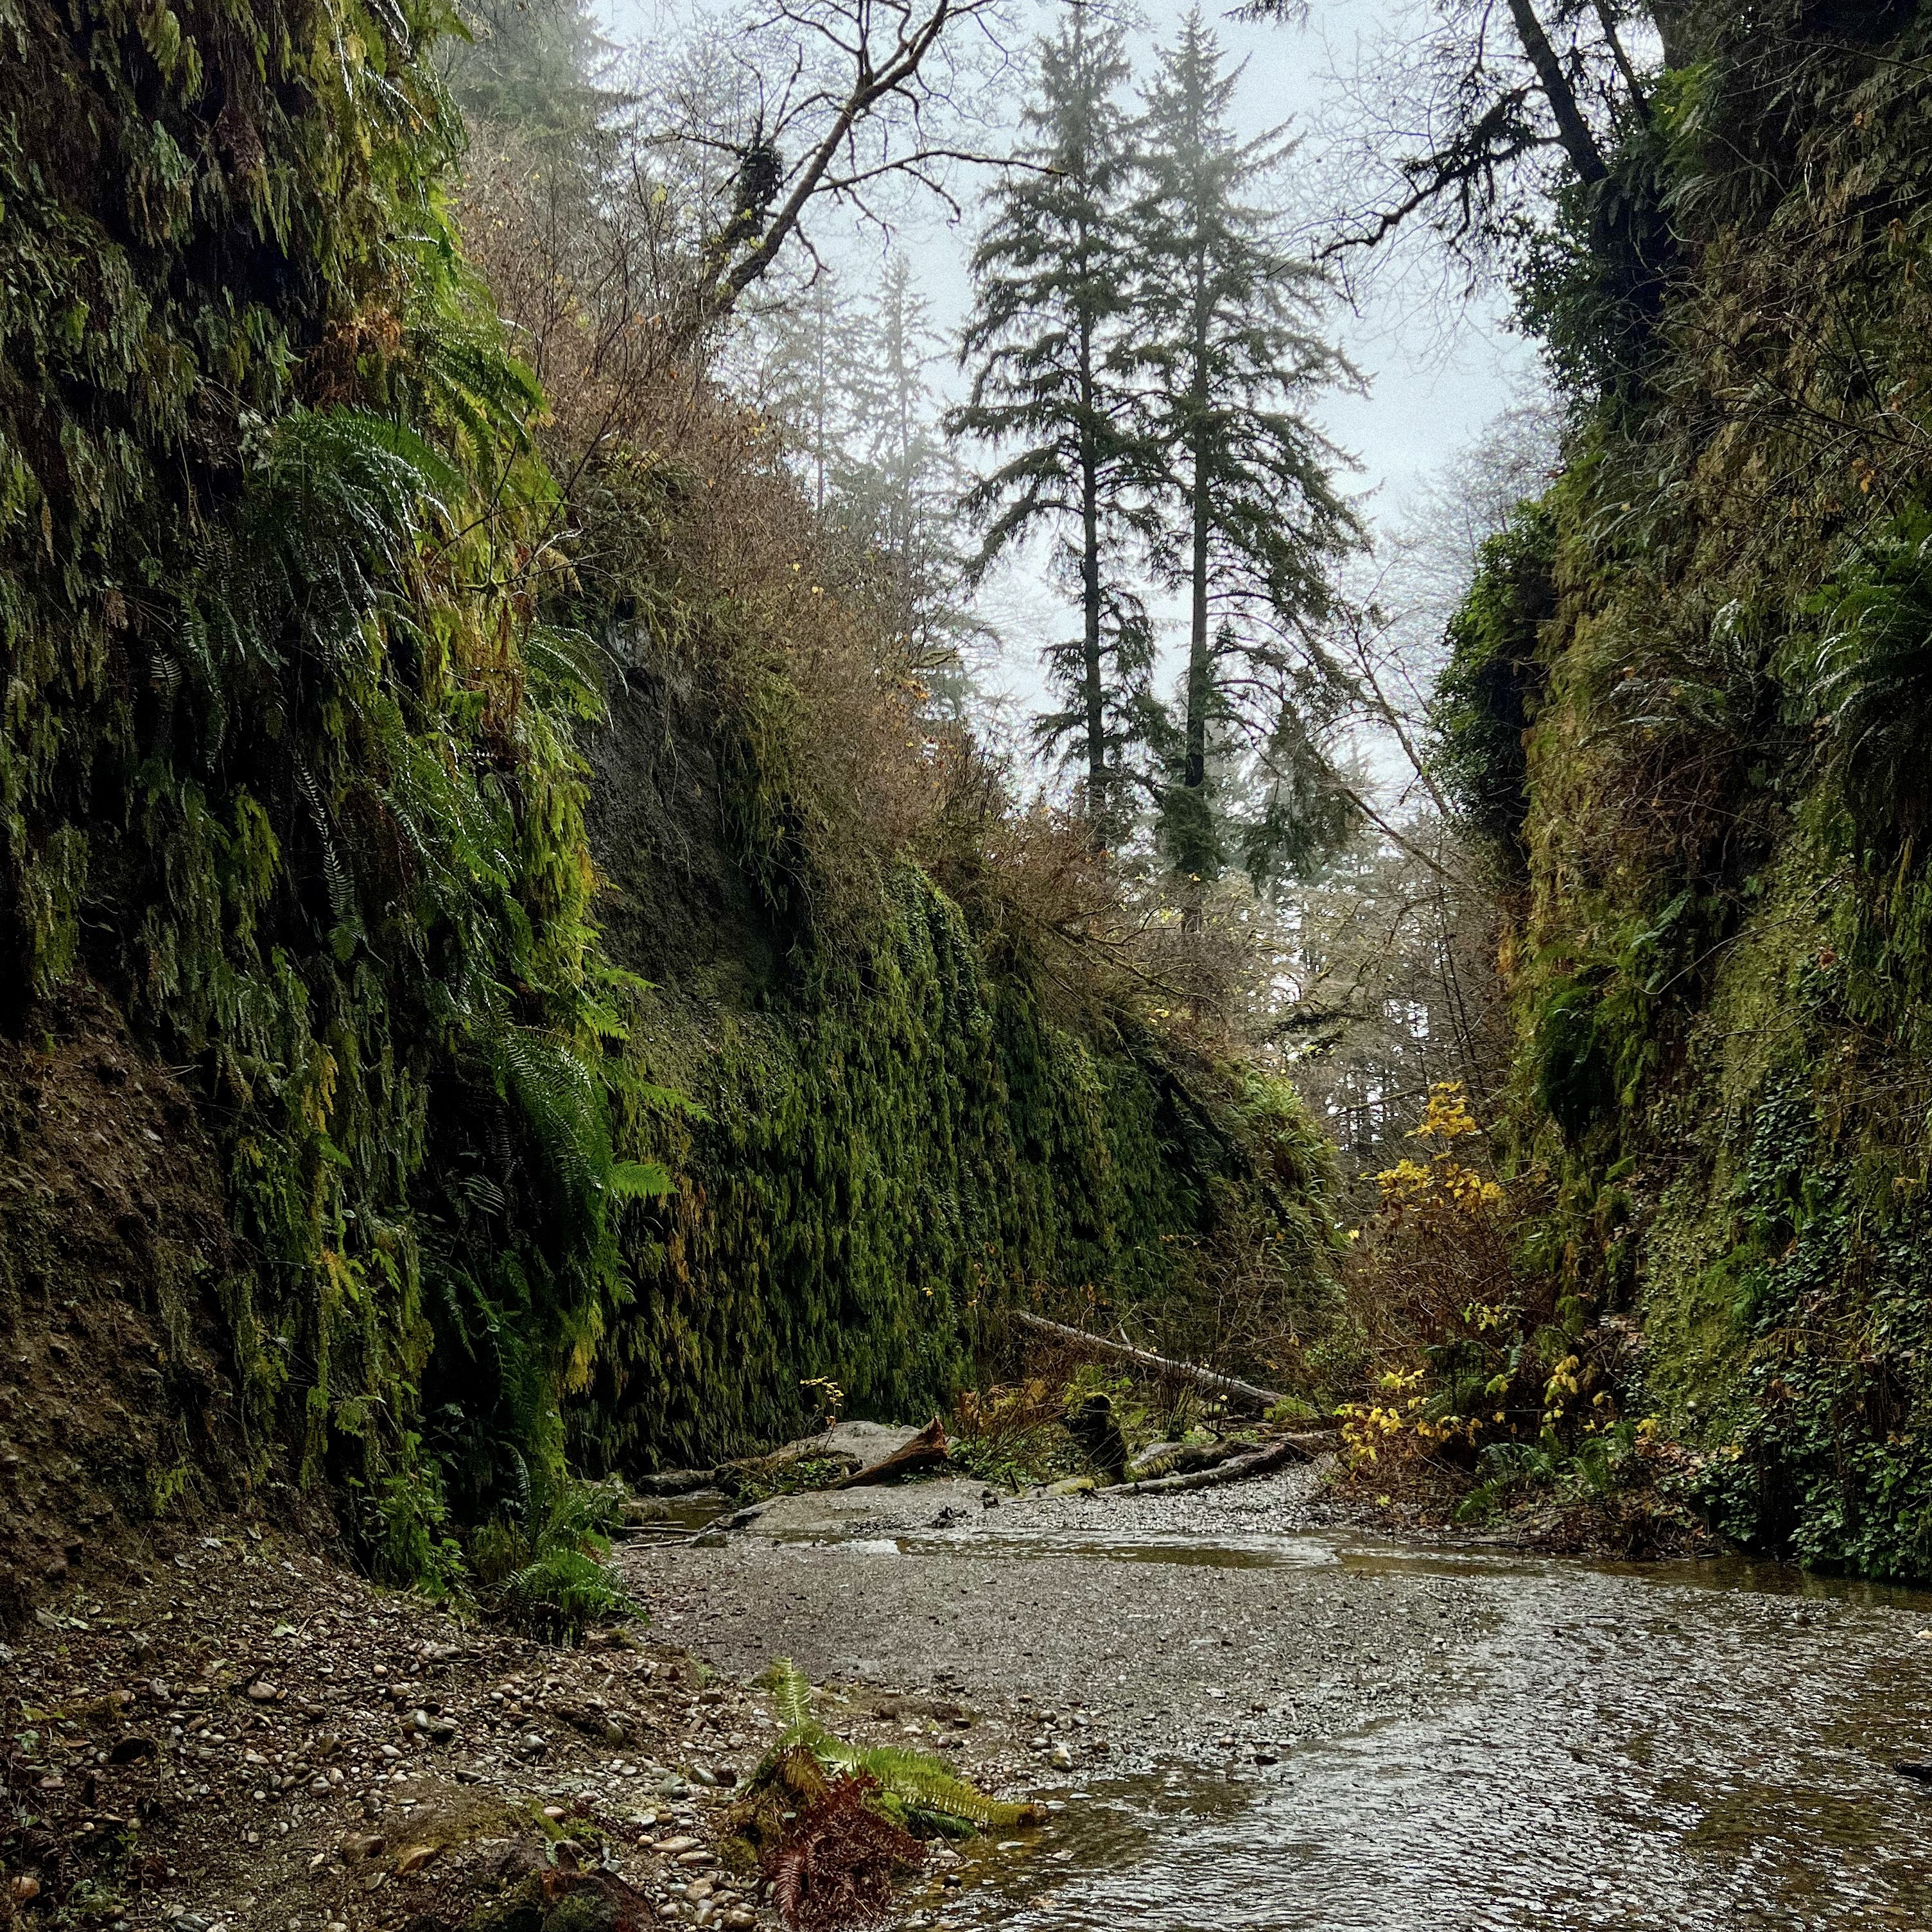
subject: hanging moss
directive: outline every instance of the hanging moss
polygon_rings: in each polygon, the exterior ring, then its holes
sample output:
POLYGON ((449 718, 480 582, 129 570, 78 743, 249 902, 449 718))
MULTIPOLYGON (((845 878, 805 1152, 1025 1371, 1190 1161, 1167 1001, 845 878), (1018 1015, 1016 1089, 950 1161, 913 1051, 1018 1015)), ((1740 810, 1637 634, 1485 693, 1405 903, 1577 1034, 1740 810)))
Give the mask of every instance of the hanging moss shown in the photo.
POLYGON ((650 750, 664 716, 633 700, 598 747, 594 842, 611 884, 613 938, 627 967, 659 982, 632 1034, 650 1074, 699 1096, 709 1118, 687 1123, 665 1160, 680 1176, 676 1200, 638 1216, 626 1247, 636 1300, 616 1322, 606 1363, 574 1420, 586 1456, 597 1462, 700 1464, 800 1432, 815 1410, 808 1379, 829 1376, 856 1414, 920 1417, 946 1403, 1011 1301, 1025 1297, 1112 1322, 1146 1315, 1177 1347, 1216 1342, 1214 1294, 1246 1269, 1255 1292, 1316 1332, 1333 1288, 1327 1150, 1287 1084, 1189 1060, 1118 1010, 1056 1019, 1023 961, 995 968, 961 910, 909 860, 891 867, 870 903, 819 928, 800 929, 795 904, 748 888, 761 868, 725 856, 743 812, 716 778, 740 764, 729 742, 742 723, 715 710, 708 730, 673 720, 680 755, 660 772, 650 750), (687 887, 668 855, 691 854, 687 887))
POLYGON ((540 623, 532 541, 552 497, 521 428, 538 399, 456 255, 440 199, 454 130, 422 58, 446 16, 435 5, 324 0, 122 6, 115 0, 0 0, 0 950, 9 1024, 80 975, 108 989, 156 1053, 188 1072, 218 1137, 232 1222, 254 1264, 230 1326, 258 1441, 292 1440, 305 1476, 361 1486, 366 1528, 398 1568, 419 1570, 441 1505, 418 1449, 434 1431, 474 1501, 530 1459, 558 1456, 557 1387, 592 1348, 616 1276, 612 1196, 653 1180, 615 1161, 609 1138, 604 1042, 620 1031, 587 914, 592 880, 569 716, 595 702, 571 640, 540 623))
POLYGON ((1646 1337, 1629 1390, 1700 1450, 1700 1490, 1720 1528, 1752 1546, 1883 1576, 1932 1575, 1932 1269, 1926 1263, 1932 901, 1923 848, 1928 420, 1932 106, 1924 80, 1932 22, 1898 10, 1861 44, 1833 36, 1805 9, 1782 7, 1713 37, 1706 62, 1659 89, 1645 152, 1662 158, 1674 266, 1642 376, 1597 415, 1554 496, 1554 608, 1539 640, 1548 681, 1526 746, 1530 902, 1509 948, 1520 1022, 1518 1162, 1545 1178, 1552 1205, 1532 1245, 1601 1304, 1633 1293, 1646 1337))
MULTIPOLYGON (((616 957, 663 981, 655 992, 613 963, 598 934, 579 733, 602 711, 587 639, 557 619, 585 601, 549 561, 561 506, 527 432, 542 403, 460 259, 442 200, 456 130, 424 59, 446 16, 434 0, 0 0, 0 1022, 22 1028, 85 986, 104 992, 150 1052, 182 1072, 209 1125, 238 1250, 224 1310, 252 1441, 345 1499, 373 1558, 395 1575, 448 1581, 452 1528, 538 1492, 561 1470, 568 1400, 590 1451, 611 1460, 695 1455, 796 1426, 802 1377, 829 1372, 876 1411, 940 1400, 1000 1299, 1023 1290, 1195 1306, 1224 1256, 1262 1256, 1264 1280, 1314 1298, 1326 1279, 1318 1144, 1286 1096, 1173 1058, 1122 1018, 1055 1018, 1022 967, 992 970, 961 914, 909 861, 889 865, 828 924, 810 903, 825 812, 785 763, 802 727, 777 675, 734 689, 711 724, 660 708, 644 734, 716 767, 705 860, 606 841, 602 856, 630 897, 606 896, 616 957)), ((652 464, 626 494, 621 456, 598 484, 610 556, 652 555, 665 512, 652 464)), ((730 610, 731 586, 680 585, 691 610, 730 610)))

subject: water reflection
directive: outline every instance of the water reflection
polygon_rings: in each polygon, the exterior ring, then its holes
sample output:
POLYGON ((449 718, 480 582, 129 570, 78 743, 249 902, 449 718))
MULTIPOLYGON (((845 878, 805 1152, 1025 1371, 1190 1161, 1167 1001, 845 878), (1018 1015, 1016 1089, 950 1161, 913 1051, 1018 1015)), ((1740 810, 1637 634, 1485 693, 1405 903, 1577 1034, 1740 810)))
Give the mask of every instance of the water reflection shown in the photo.
MULTIPOLYGON (((986 1858, 958 1898, 927 1907, 962 1932, 1101 1932, 1130 1924, 1167 1932, 1328 1932, 1681 1929, 1932 1928, 1932 1792, 1892 1768, 1932 1754, 1932 1598, 1739 1562, 1599 1567, 1476 1553, 1414 1552, 1334 1538, 1270 1540, 1321 1546, 1296 1558, 1364 1566, 1388 1575, 1459 1574, 1500 1614, 1494 1636, 1445 1665, 1432 1708, 1282 1749, 1280 1766, 1228 1783, 1208 1773, 1095 1784, 1026 1852, 986 1858)), ((1097 1560, 1182 1560, 1178 1549, 1087 1544, 1097 1560)), ((1282 1560, 1242 1546, 1233 1561, 1282 1560)))

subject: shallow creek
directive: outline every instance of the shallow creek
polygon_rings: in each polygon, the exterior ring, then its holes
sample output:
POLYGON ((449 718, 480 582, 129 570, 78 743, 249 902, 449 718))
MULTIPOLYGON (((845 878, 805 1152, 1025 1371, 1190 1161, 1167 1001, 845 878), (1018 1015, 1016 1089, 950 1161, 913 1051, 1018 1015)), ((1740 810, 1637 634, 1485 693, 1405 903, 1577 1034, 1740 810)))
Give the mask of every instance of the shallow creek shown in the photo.
POLYGON ((735 1672, 788 1652, 818 1676, 956 1692, 985 1714, 976 1760, 988 1774, 1005 1769, 1059 1804, 1049 1826, 971 1850, 958 1888, 913 1900, 927 1923, 960 1930, 1332 1932, 1336 1929, 1932 1928, 1932 1788, 1894 1768, 1932 1761, 1932 1600, 1730 1562, 1635 1567, 1402 1546, 1308 1525, 1308 1492, 1292 1482, 1146 1508, 1102 1502, 968 1508, 941 1485, 838 1506, 796 1498, 718 1547, 640 1556, 639 1581, 661 1606, 660 1628, 735 1672), (1074 1768, 1053 1772, 1041 1749, 1048 1736, 1067 1742, 1074 1768))

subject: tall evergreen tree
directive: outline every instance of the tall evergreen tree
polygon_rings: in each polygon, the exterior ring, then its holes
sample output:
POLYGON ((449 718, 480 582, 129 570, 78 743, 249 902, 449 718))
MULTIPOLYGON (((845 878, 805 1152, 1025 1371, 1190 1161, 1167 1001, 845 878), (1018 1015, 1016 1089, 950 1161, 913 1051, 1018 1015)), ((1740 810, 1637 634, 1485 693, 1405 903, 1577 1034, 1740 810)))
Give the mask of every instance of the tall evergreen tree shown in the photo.
POLYGON ((462 39, 452 36, 436 51, 448 86, 467 119, 513 135, 550 171, 571 171, 594 183, 615 158, 611 121, 628 103, 625 94, 603 84, 613 64, 616 47, 602 31, 588 0, 473 0, 466 9, 470 31, 462 39))
POLYGON ((853 373, 861 359, 861 318, 830 268, 820 265, 805 286, 787 285, 778 298, 751 311, 730 376, 778 430, 817 511, 826 512, 853 421, 853 373))
POLYGON ((949 419, 952 430, 1013 452, 968 492, 968 506, 986 520, 977 571, 1036 531, 1052 533, 1058 568, 1077 588, 1082 622, 1079 636, 1048 648, 1046 667, 1063 706, 1037 721, 1042 742, 1084 761, 1089 812, 1101 836, 1119 828, 1126 761, 1148 734, 1151 642, 1144 608, 1115 562, 1135 521, 1127 486, 1126 396, 1110 363, 1126 282, 1121 226, 1132 157, 1130 123, 1119 96, 1129 74, 1122 32, 1076 0, 1056 38, 1039 43, 1037 91, 1024 111, 1022 162, 990 196, 991 214, 972 260, 975 304, 963 335, 962 364, 974 371, 970 401, 949 419))
POLYGON ((894 627, 903 640, 908 661, 955 710, 964 702, 964 659, 974 626, 962 615, 962 581, 967 566, 958 540, 956 511, 962 479, 940 427, 938 403, 928 374, 943 350, 907 256, 894 254, 870 305, 864 355, 856 357, 847 375, 851 414, 844 459, 834 472, 832 512, 874 558, 894 627))
POLYGON ((1257 876, 1304 867, 1346 830, 1348 803, 1340 790, 1322 783, 1315 727, 1337 685, 1316 636, 1332 604, 1330 566, 1359 539, 1359 525, 1333 482, 1340 453, 1307 419, 1310 400, 1353 374, 1316 328, 1328 291, 1324 276, 1280 241, 1279 217, 1244 197, 1289 153, 1277 133, 1243 143, 1229 124, 1240 70, 1228 70, 1198 8, 1190 14, 1144 96, 1138 193, 1128 223, 1134 273, 1128 332, 1138 394, 1134 462, 1160 520, 1155 554, 1168 579, 1189 600, 1189 649, 1180 722, 1161 809, 1163 844, 1183 874, 1205 880, 1226 861, 1227 842, 1213 796, 1210 744, 1220 736, 1258 762, 1262 802, 1239 828, 1243 860, 1257 876))

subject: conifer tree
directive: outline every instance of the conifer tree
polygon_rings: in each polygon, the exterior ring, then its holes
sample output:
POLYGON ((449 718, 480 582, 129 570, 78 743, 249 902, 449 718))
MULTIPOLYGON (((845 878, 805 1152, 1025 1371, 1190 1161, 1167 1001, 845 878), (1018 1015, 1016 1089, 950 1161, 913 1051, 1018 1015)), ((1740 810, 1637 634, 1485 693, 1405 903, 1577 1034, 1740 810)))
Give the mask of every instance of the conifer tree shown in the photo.
POLYGON ((915 286, 911 262, 902 254, 892 255, 871 304, 862 355, 855 356, 847 376, 851 413, 844 458, 835 472, 832 511, 849 532, 862 540, 878 562, 893 627, 903 641, 908 668, 926 677, 952 709, 964 703, 963 660, 973 626, 963 614, 960 590, 965 566, 957 540, 955 512, 962 485, 958 468, 940 427, 939 411, 928 373, 942 352, 927 302, 915 286))
POLYGON ((1315 728, 1337 685, 1316 635, 1331 604, 1330 566, 1359 538, 1358 525, 1332 479, 1341 456, 1305 413, 1318 392, 1353 377, 1344 358, 1316 332, 1328 286, 1319 271, 1282 244, 1277 216, 1244 197, 1290 153, 1277 133, 1243 143, 1229 124, 1239 69, 1228 71, 1198 8, 1190 14, 1144 96, 1138 194, 1128 223, 1134 276, 1127 332, 1137 392, 1136 470, 1157 514, 1156 562, 1189 604, 1189 646, 1180 728, 1173 735, 1160 827, 1167 854, 1184 876, 1205 880, 1226 862, 1227 819, 1215 808, 1210 747, 1216 740, 1256 760, 1262 804, 1239 827, 1242 860, 1257 877, 1304 868, 1346 830, 1346 797, 1322 778, 1315 728))
POLYGON ((1130 121, 1118 98, 1129 73, 1121 31, 1077 0, 1057 37, 1039 43, 1037 92, 1024 110, 1022 162, 992 194, 990 216, 972 260, 975 303, 964 334, 961 362, 974 372, 970 402, 951 416, 951 429, 1012 453, 968 492, 968 506, 986 520, 976 572, 1037 532, 1053 535, 1058 569, 1078 588, 1081 634, 1048 649, 1048 674, 1064 705, 1036 721, 1042 742, 1084 763, 1089 813, 1102 838, 1120 829, 1127 762, 1148 734, 1151 643, 1145 614, 1118 560, 1135 522, 1127 483, 1126 398, 1112 365, 1126 280, 1121 224, 1132 159, 1130 121))
POLYGON ((480 121, 515 137, 549 170, 578 174, 590 184, 599 179, 615 156, 610 122, 628 104, 624 94, 604 85, 616 50, 600 27, 588 0, 475 0, 467 10, 470 32, 448 40, 436 52, 453 97, 472 124, 480 121))
POLYGON ((825 513, 853 422, 853 372, 860 361, 860 316, 831 269, 820 264, 805 286, 787 285, 779 298, 753 314, 742 342, 745 366, 731 372, 763 415, 772 419, 796 464, 815 510, 825 513))

